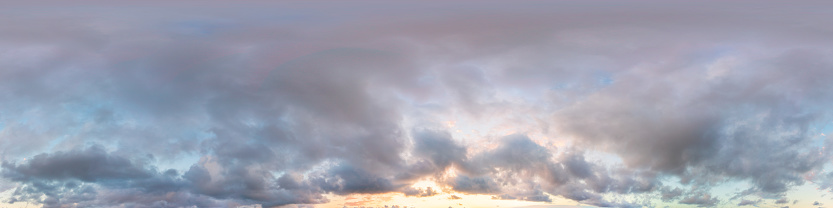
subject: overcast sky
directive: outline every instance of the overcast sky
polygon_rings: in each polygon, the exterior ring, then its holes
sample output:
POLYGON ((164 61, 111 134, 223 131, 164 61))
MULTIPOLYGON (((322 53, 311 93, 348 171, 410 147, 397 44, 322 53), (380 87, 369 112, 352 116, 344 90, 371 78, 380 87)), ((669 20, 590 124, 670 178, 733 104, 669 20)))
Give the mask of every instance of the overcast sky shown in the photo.
POLYGON ((266 207, 701 207, 833 207, 833 149, 833 84, 833 3, 825 1, 556 1, 155 1, 74 1, 4 2, 0 8, 0 162, 0 207, 232 207, 256 205, 266 207))

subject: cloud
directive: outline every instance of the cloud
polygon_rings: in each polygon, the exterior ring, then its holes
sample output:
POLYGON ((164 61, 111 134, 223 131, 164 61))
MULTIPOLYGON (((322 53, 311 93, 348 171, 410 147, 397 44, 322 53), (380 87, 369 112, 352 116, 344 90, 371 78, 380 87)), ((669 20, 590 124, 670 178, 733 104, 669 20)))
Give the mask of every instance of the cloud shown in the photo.
POLYGON ((514 200, 518 198, 514 197, 513 197, 507 194, 502 194, 504 195, 500 195, 492 196, 491 199, 496 200, 514 200))
POLYGON ((669 202, 674 200, 678 198, 683 195, 683 190, 679 188, 675 188, 673 189, 667 187, 663 187, 660 191, 661 195, 661 200, 665 202, 669 202))
POLYGON ((13 190, 11 202, 36 202, 51 207, 75 203, 92 208, 117 204, 136 207, 151 207, 312 204, 329 202, 327 195, 398 193, 416 197, 436 196, 441 189, 412 187, 418 181, 432 181, 451 194, 489 194, 496 199, 550 202, 554 195, 592 206, 649 206, 640 197, 657 195, 662 202, 710 206, 723 202, 708 191, 724 182, 749 182, 751 187, 725 202, 740 206, 760 203, 741 198, 750 194, 787 204, 786 192, 809 181, 823 189, 831 189, 832 174, 823 170, 831 159, 830 138, 821 129, 830 119, 832 69, 824 6, 814 1, 797 6, 765 1, 754 5, 704 2, 669 3, 656 1, 616 2, 617 8, 565 1, 561 2, 464 5, 454 2, 432 4, 396 2, 379 4, 330 2, 329 6, 288 2, 199 3, 185 2, 179 4, 110 2, 60 3, 99 6, 62 7, 43 12, 43 6, 16 2, 0 21, 7 28, 0 32, 0 155, 2 162, 0 190, 13 190))
POLYGON ((365 171, 361 169, 357 169, 351 166, 341 165, 342 166, 337 166, 327 171, 326 175, 329 178, 324 178, 314 179, 317 183, 316 185, 327 191, 340 194, 353 193, 384 193, 393 191, 399 189, 398 185, 393 184, 390 180, 365 171))
POLYGON ((399 180, 412 180, 434 174, 436 178, 441 176, 438 175, 442 173, 455 164, 459 165, 466 160, 467 149, 454 141, 448 132, 423 129, 418 129, 412 134, 413 146, 413 156, 421 159, 413 164, 409 165, 408 170, 396 175, 399 180))
POLYGON ((228 175, 224 176, 209 172, 205 167, 210 165, 211 161, 203 161, 200 166, 195 165, 187 172, 181 175, 175 170, 157 171, 155 167, 141 165, 140 160, 123 157, 114 152, 107 152, 99 146, 92 146, 87 148, 36 156, 27 163, 19 165, 7 162, 3 164, 3 177, 22 184, 15 189, 10 202, 31 201, 42 203, 48 207, 77 203, 87 206, 111 206, 117 204, 132 204, 142 207, 146 206, 173 207, 188 205, 215 206, 228 203, 221 199, 232 197, 241 200, 237 202, 256 202, 272 206, 272 204, 317 203, 325 202, 318 192, 310 191, 313 189, 288 186, 286 180, 281 180, 283 186, 274 190, 269 184, 273 181, 265 181, 262 177, 237 171, 230 172, 241 176, 233 178, 228 175), (232 187, 227 184, 246 184, 241 187, 232 187))
POLYGON ((745 200, 741 200, 741 202, 736 205, 739 206, 756 206, 763 200, 754 200, 756 201, 751 200, 747 200, 743 199, 745 200))
MULTIPOLYGON (((752 189, 761 196, 784 193, 791 187, 804 184, 803 174, 822 169, 824 161, 830 161, 830 152, 821 149, 811 130, 813 126, 825 121, 826 112, 820 110, 808 113, 798 109, 809 110, 828 102, 829 94, 814 89, 831 87, 810 77, 795 76, 777 83, 766 84, 743 79, 762 80, 780 77, 793 67, 801 66, 804 58, 815 52, 789 51, 773 55, 769 61, 749 63, 749 67, 766 68, 766 73, 753 75, 740 73, 726 77, 727 81, 691 81, 689 70, 670 70, 661 77, 653 77, 649 71, 630 71, 641 75, 636 76, 624 75, 608 88, 603 89, 556 113, 554 117, 557 129, 582 139, 576 140, 585 146, 617 152, 628 166, 644 168, 680 176, 683 183, 703 184, 715 177, 720 178, 749 179, 755 185, 752 189), (800 102, 791 102, 792 98, 785 97, 781 89, 809 89, 800 102)), ((819 65, 814 67, 801 67, 806 73, 824 77, 830 76, 826 69, 831 65, 819 65)))
MULTIPOLYGON (((685 198, 679 201, 679 203, 684 204, 696 205, 699 207, 711 207, 716 205, 716 204, 720 202, 719 199, 708 194, 696 194, 685 198)), ((742 205, 737 205, 740 206, 742 205)))
POLYGON ((136 204, 140 206, 151 206, 174 207, 193 203, 205 205, 212 205, 217 204, 217 200, 205 197, 193 196, 179 191, 188 190, 188 183, 179 179, 177 171, 172 169, 160 172, 155 167, 146 165, 139 159, 129 158, 105 151, 99 146, 92 146, 87 148, 49 154, 40 154, 23 164, 4 162, 2 175, 6 178, 20 184, 13 193, 9 203, 28 201, 42 203, 46 207, 60 207, 67 204, 80 204, 86 206, 109 206, 117 204, 136 204), (166 194, 175 194, 176 197, 166 197, 166 194))
POLYGON ((112 180, 134 180, 150 178, 153 174, 151 170, 147 170, 139 164, 135 164, 131 161, 122 157, 109 155, 100 147, 94 146, 87 149, 64 152, 58 152, 51 154, 40 154, 35 156, 25 164, 18 165, 13 163, 3 162, 3 177, 16 181, 45 180, 68 180, 72 179, 79 180, 83 182, 92 182, 112 180))
POLYGON ((565 151, 558 157, 553 157, 554 153, 523 135, 510 135, 499 139, 498 146, 492 150, 481 152, 473 156, 462 165, 464 174, 458 175, 453 180, 445 181, 456 191, 466 193, 493 194, 493 199, 513 199, 531 201, 552 201, 544 192, 561 196, 584 203, 599 206, 641 206, 635 203, 615 202, 605 199, 601 195, 611 193, 626 194, 647 193, 658 189, 660 185, 654 176, 647 172, 643 172, 620 169, 612 169, 588 162, 580 151, 565 151), (501 186, 497 184, 506 184, 501 186))
POLYGON ((407 196, 427 197, 432 196, 440 194, 432 189, 434 188, 428 187, 424 189, 420 188, 416 188, 406 189, 406 190, 402 192, 407 196))
POLYGON ((491 194, 500 193, 500 189, 497 183, 490 178, 480 177, 472 178, 465 176, 457 176, 452 184, 453 190, 458 192, 474 194, 491 194))
POLYGON ((789 202, 790 201, 786 198, 780 198, 776 200, 775 203, 776 204, 785 204, 789 202))
POLYGON ((539 195, 523 196, 525 197, 520 198, 509 195, 510 194, 495 195, 490 198, 493 200, 520 200, 538 202, 552 202, 551 198, 549 196, 542 194, 544 193, 539 193, 539 195))

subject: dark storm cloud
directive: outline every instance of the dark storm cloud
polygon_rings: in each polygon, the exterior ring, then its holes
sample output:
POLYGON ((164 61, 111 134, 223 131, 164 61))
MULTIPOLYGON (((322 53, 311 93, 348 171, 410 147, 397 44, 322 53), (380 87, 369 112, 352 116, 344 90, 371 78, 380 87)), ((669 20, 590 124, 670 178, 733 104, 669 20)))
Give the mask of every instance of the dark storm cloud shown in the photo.
MULTIPOLYGON (((662 201, 713 207, 720 201, 705 191, 717 181, 745 181, 754 185, 741 193, 776 198, 805 181, 808 173, 820 173, 809 179, 829 190, 831 175, 822 171, 830 158, 828 139, 816 137, 828 120, 833 75, 826 7, 813 2, 796 5, 765 1, 754 4, 702 2, 615 2, 616 7, 566 2, 466 5, 446 2, 438 6, 418 3, 378 4, 379 12, 363 4, 330 2, 332 7, 301 3, 244 2, 239 5, 215 2, 193 7, 152 2, 151 12, 116 3, 102 3, 101 7, 54 8, 42 13, 41 6, 18 2, 0 22, 0 140, 0 157, 3 161, 0 190, 14 189, 12 201, 35 201, 50 207, 74 203, 95 208, 119 204, 136 207, 231 206, 238 204, 278 205, 328 202, 324 194, 382 193, 399 192, 413 196, 434 196, 439 190, 411 187, 417 180, 433 180, 451 191, 492 195, 497 199, 549 202, 551 194, 595 206, 631 207, 650 204, 612 196, 657 195, 662 201), (490 133, 482 138, 454 138, 443 122, 452 119, 481 121, 494 120, 519 134, 490 133), (592 152, 607 152, 623 158, 624 166, 589 159, 592 152), (564 142, 556 146, 529 138, 533 133, 564 142), (669 178, 698 190, 665 186, 659 181, 669 178), (157 170, 157 165, 187 161, 171 170, 157 170), (444 174, 452 168, 458 174, 449 178, 444 174)), ((742 200, 728 204, 751 204, 742 200)))

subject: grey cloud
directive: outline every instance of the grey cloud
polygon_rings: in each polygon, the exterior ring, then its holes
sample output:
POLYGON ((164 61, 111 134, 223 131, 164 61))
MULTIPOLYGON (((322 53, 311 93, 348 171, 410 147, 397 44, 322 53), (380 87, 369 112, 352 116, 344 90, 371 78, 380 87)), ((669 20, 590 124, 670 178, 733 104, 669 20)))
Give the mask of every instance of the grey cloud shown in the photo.
POLYGON ((511 196, 507 194, 504 194, 500 195, 492 196, 491 199, 496 200, 514 200, 518 198, 511 196))
POLYGON ((827 68, 833 66, 827 63, 806 67, 800 67, 803 63, 794 54, 803 52, 788 51, 747 67, 759 67, 767 70, 759 74, 730 75, 726 81, 693 81, 691 71, 669 69, 664 77, 634 76, 628 74, 644 72, 633 71, 622 74, 614 84, 555 114, 559 128, 583 139, 579 140, 589 146, 618 152, 630 167, 645 167, 653 170, 679 175, 685 180, 706 181, 702 176, 752 179, 756 190, 764 194, 783 193, 790 187, 803 184, 802 174, 820 168, 823 161, 829 160, 830 154, 826 150, 817 155, 821 147, 813 144, 812 126, 824 121, 828 113, 815 107, 829 102, 830 93, 814 90, 830 88, 830 84, 813 81, 819 77, 830 77, 827 68), (803 72, 817 77, 796 76, 773 83, 764 83, 750 80, 770 80, 785 76, 794 67, 802 68, 803 72), (807 93, 801 95, 802 102, 793 102, 781 89, 807 89, 807 93), (683 96, 687 99, 678 100, 672 95, 683 96), (645 82, 650 79, 663 80, 645 82), (641 154, 651 151, 655 154, 641 154), (683 86, 697 83, 687 88, 683 86), (812 113, 803 112, 812 109, 812 113))
POLYGON ((552 199, 547 195, 540 191, 534 191, 531 193, 521 193, 522 197, 517 197, 507 194, 496 195, 491 197, 491 199, 496 200, 521 200, 525 201, 542 202, 552 202, 552 199))
POLYGON ((19 165, 5 161, 3 163, 3 177, 16 181, 45 180, 65 180, 74 179, 86 182, 105 182, 109 180, 130 180, 150 178, 153 175, 152 170, 145 169, 141 164, 137 164, 130 160, 122 157, 109 155, 100 147, 94 146, 89 148, 81 150, 75 150, 67 152, 58 152, 51 154, 41 154, 33 157, 27 163, 19 165))
MULTIPOLYGON (((120 145, 125 154, 153 153, 164 159, 175 159, 185 155, 204 154, 219 171, 213 173, 205 167, 209 161, 194 165, 182 175, 182 180, 150 181, 158 191, 164 191, 166 186, 179 187, 183 183, 192 184, 190 191, 197 197, 232 199, 247 203, 279 204, 296 203, 323 203, 318 194, 328 191, 340 193, 374 192, 360 183, 332 184, 327 183, 315 184, 339 186, 328 190, 303 184, 291 191, 281 189, 273 190, 274 180, 271 171, 307 169, 327 158, 345 158, 362 167, 332 172, 334 178, 362 179, 362 174, 372 174, 363 169, 401 169, 398 151, 405 147, 405 137, 398 133, 397 116, 391 112, 386 114, 383 106, 368 95, 365 77, 342 79, 347 73, 346 68, 361 68, 369 70, 389 62, 389 56, 375 51, 346 49, 327 50, 291 61, 272 70, 262 82, 248 75, 220 78, 231 73, 228 66, 197 63, 217 56, 226 47, 210 44, 202 46, 186 43, 176 43, 171 45, 151 44, 143 46, 129 45, 115 50, 133 49, 141 59, 95 67, 109 67, 124 68, 125 74, 111 74, 103 70, 98 74, 120 84, 100 93, 113 96, 113 103, 100 109, 104 113, 92 120, 99 123, 100 128, 65 140, 65 146, 73 147, 72 143, 101 138, 100 142, 120 145), (148 119, 154 123, 125 128, 120 122, 148 119), (185 131, 161 131, 163 126, 186 125, 185 131), (312 126, 328 126, 332 131, 323 132, 312 126), (288 120, 273 119, 272 115, 287 115, 288 120), (263 126, 249 126, 247 122, 260 122, 263 126), (208 134, 190 138, 182 135, 208 134), (311 76, 304 71, 319 70, 311 76), (112 140, 104 140, 103 136, 116 138, 112 140), (168 51, 171 53, 157 53, 153 51, 168 51), (363 129, 352 133, 352 128, 363 129), (320 146, 321 142, 331 146, 320 146), (177 49, 172 51, 163 48, 177 49)), ((26 177, 30 175, 57 173, 40 171, 40 166, 28 169, 6 165, 6 169, 15 168, 23 173, 6 173, 7 177, 26 177)), ((65 174, 91 182, 109 177, 108 172, 80 171, 91 176, 79 175, 72 172, 65 174)), ((110 170, 138 174, 143 171, 132 171, 129 166, 121 167, 116 160, 100 165, 113 165, 110 170)), ((65 82, 51 82, 43 94, 66 94, 57 90, 65 82)), ((92 105, 96 98, 75 101, 72 94, 67 99, 82 107, 92 105)), ((109 81, 92 79, 88 86, 110 86, 109 81)), ((233 64, 242 57, 221 56, 225 63, 233 64)), ((74 71, 55 70, 49 73, 74 75, 74 71)), ((60 107, 45 105, 46 111, 62 111, 60 107)), ((256 69, 243 69, 245 74, 256 75, 256 69)), ((81 120, 67 125, 80 125, 89 121, 81 120)), ((23 80, 39 78, 27 75, 23 80)), ((119 56, 120 51, 115 51, 113 56, 119 56)), ((29 136, 38 139, 44 135, 29 136)), ((392 191, 383 187, 382 191, 392 191)))
POLYGON ((498 139, 498 146, 492 150, 481 152, 473 156, 462 164, 466 173, 446 182, 456 191, 468 193, 494 194, 493 199, 513 199, 531 201, 552 201, 545 193, 562 196, 569 199, 596 206, 643 206, 637 203, 617 202, 604 199, 603 194, 612 193, 627 194, 648 193, 653 191, 661 186, 654 175, 647 172, 625 170, 621 169, 611 169, 586 161, 581 151, 573 150, 564 151, 557 157, 549 150, 531 140, 527 136, 515 134, 498 139), (536 180, 547 181, 542 184, 536 180))
POLYGON ((399 180, 411 180, 433 174, 438 178, 437 174, 443 173, 448 168, 453 165, 460 165, 467 159, 466 155, 467 149, 454 141, 448 132, 424 129, 415 129, 412 138, 414 144, 412 150, 414 156, 421 159, 413 164, 407 166, 408 171, 404 171, 398 174, 396 178, 399 180))
POLYGON ((426 197, 433 196, 438 194, 440 194, 436 191, 432 189, 434 188, 428 187, 424 189, 420 188, 408 188, 402 191, 406 196, 426 197))
POLYGON ((451 135, 446 132, 440 132, 423 130, 418 132, 413 136, 415 144, 414 151, 419 156, 427 157, 433 164, 437 170, 442 170, 455 163, 459 164, 466 159, 466 149, 453 141, 451 135))
POLYGON ((402 185, 398 185, 388 179, 373 174, 373 173, 344 164, 336 166, 327 171, 325 177, 313 179, 317 186, 322 188, 323 190, 340 194, 355 193, 382 193, 391 192, 402 188, 402 185))
POLYGON ((488 152, 475 156, 469 161, 462 166, 463 170, 473 174, 480 174, 497 171, 495 168, 505 168, 517 171, 520 171, 533 166, 544 167, 549 161, 551 156, 548 150, 532 141, 527 137, 523 135, 510 135, 503 138, 498 148, 488 152))
MULTIPOLYGON (((181 180, 175 170, 168 170, 160 173, 152 166, 147 166, 137 160, 106 152, 99 146, 92 146, 87 148, 49 154, 38 155, 20 165, 4 162, 3 169, 3 176, 20 184, 13 193, 9 203, 28 201, 43 203, 44 207, 61 207, 68 204, 79 204, 85 206, 112 206, 116 204, 129 204, 136 203, 141 207, 155 204, 161 207, 175 207, 191 203, 185 200, 178 203, 173 199, 163 196, 169 193, 178 193, 182 190, 187 188, 187 183, 181 180), (130 197, 112 197, 124 192, 131 192, 130 197)), ((215 200, 205 198, 206 203, 213 204, 215 200)))
POLYGON ((522 199, 526 201, 544 202, 552 202, 552 201, 550 197, 546 195, 540 194, 541 195, 527 196, 522 199))
POLYGON ((778 199, 773 203, 778 204, 785 204, 789 202, 790 201, 786 198, 780 198, 778 199))
POLYGON ((665 202, 669 202, 678 198, 683 195, 683 190, 679 188, 670 189, 670 188, 665 187, 661 189, 660 190, 661 196, 661 200, 665 202))
POLYGON ((458 192, 476 194, 491 194, 500 193, 500 188, 498 184, 492 179, 487 177, 476 177, 472 178, 467 176, 457 176, 451 183, 453 190, 458 192))
POLYGON ((280 180, 282 187, 272 188, 270 178, 251 174, 256 171, 242 172, 241 170, 227 169, 229 175, 212 175, 205 167, 208 162, 193 166, 189 171, 181 175, 175 169, 159 172, 152 166, 145 167, 137 165, 136 160, 123 157, 105 151, 99 147, 95 146, 89 148, 36 156, 24 164, 18 165, 5 162, 2 176, 22 184, 15 189, 10 202, 32 201, 42 203, 47 207, 59 207, 63 205, 76 203, 86 206, 112 206, 118 204, 126 204, 139 207, 177 207, 189 205, 208 206, 231 203, 258 203, 270 206, 300 203, 320 203, 325 201, 315 189, 286 186, 286 180, 280 180), (230 201, 223 201, 229 198, 236 200, 230 201), (236 179, 231 175, 239 175, 236 179))
POLYGON ((748 200, 743 199, 740 203, 737 204, 737 206, 756 206, 763 200, 748 200))
POLYGON ((710 194, 702 193, 695 193, 679 201, 679 203, 684 204, 696 205, 699 207, 712 207, 716 205, 720 202, 718 198, 714 197, 713 198, 710 194))

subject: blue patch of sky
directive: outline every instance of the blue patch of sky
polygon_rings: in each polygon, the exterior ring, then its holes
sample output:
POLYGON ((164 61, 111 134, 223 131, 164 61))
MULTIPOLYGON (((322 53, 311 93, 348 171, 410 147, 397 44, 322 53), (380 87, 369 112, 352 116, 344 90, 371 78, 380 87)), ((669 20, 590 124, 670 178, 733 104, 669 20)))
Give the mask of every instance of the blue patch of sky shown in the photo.
MULTIPOLYGON (((16 121, 17 124, 20 125, 28 125, 29 121, 31 117, 29 116, 25 116, 26 111, 25 113, 24 111, 24 116, 19 117, 16 121)), ((38 109, 36 108, 34 109, 30 110, 32 111, 37 111, 38 109)))
MULTIPOLYGON (((79 125, 65 126, 63 130, 61 131, 63 134, 49 141, 47 145, 47 150, 52 151, 57 146, 73 135, 78 134, 83 129, 84 125, 90 122, 94 122, 98 119, 102 109, 106 108, 107 104, 106 102, 92 104, 88 103, 66 103, 61 105, 64 111, 69 112, 71 117, 75 122, 70 122, 70 124, 77 124, 79 125)), ((27 119, 25 116, 22 120, 24 124, 27 119)))
POLYGON ((182 173, 186 172, 192 165, 197 164, 200 160, 201 155, 194 153, 189 153, 180 156, 175 159, 165 160, 160 160, 155 163, 155 166, 160 170, 164 170, 173 169, 178 171, 182 173))
MULTIPOLYGON (((191 166, 198 163, 201 157, 201 155, 197 152, 182 152, 173 158, 165 158, 161 160, 158 160, 155 164, 159 170, 175 169, 181 172, 187 171, 191 166)), ((180 133, 180 138, 187 140, 192 140, 203 141, 211 138, 215 138, 216 136, 212 131, 192 130, 188 130, 180 133)))
POLYGON ((595 77, 597 86, 604 87, 611 85, 615 81, 612 74, 610 72, 599 70, 601 71, 597 71, 594 76, 595 77))
POLYGON ((814 145, 821 147, 825 145, 825 142, 830 135, 833 131, 833 122, 828 120, 816 124, 811 127, 809 133, 814 135, 810 137, 814 139, 814 145))
POLYGON ((47 146, 48 151, 52 152, 57 145, 66 140, 69 136, 68 134, 64 134, 66 135, 62 135, 54 139, 50 140, 47 146))

